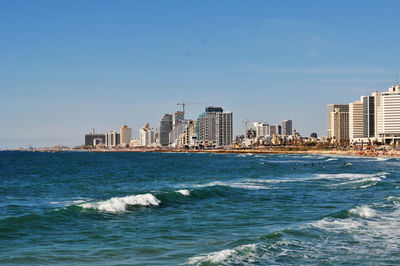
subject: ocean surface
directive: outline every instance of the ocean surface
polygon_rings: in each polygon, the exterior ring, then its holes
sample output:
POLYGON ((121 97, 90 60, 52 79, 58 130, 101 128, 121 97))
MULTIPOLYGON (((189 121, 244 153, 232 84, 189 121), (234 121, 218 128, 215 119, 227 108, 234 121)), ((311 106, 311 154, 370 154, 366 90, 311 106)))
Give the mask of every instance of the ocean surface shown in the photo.
POLYGON ((318 264, 400 264, 400 160, 392 158, 366 158, 313 155, 283 155, 160 153, 101 153, 73 152, 51 153, 2 151, 0 155, 0 264, 149 265, 255 265, 318 264))

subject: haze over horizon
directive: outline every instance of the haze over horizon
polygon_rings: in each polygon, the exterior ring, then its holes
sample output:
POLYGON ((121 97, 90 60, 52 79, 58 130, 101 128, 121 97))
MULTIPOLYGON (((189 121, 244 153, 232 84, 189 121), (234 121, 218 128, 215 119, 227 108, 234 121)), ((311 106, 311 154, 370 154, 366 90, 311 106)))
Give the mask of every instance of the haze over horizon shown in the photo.
POLYGON ((245 128, 241 120, 264 121, 274 125, 285 119, 293 119, 293 127, 306 137, 313 131, 326 136, 326 103, 349 103, 376 90, 383 91, 395 83, 400 74, 399 30, 400 24, 398 17, 400 1, 334 1, 330 2, 310 1, 306 2, 226 1, 22 1, 1 1, 0 6, 0 149, 22 146, 71 145, 83 145, 84 134, 94 128, 99 132, 118 130, 124 124, 132 127, 135 138, 141 126, 148 122, 152 127, 156 127, 163 114, 181 110, 177 103, 183 101, 193 103, 186 106, 187 118, 196 119, 206 105, 218 105, 234 113, 234 135, 243 134, 245 128))

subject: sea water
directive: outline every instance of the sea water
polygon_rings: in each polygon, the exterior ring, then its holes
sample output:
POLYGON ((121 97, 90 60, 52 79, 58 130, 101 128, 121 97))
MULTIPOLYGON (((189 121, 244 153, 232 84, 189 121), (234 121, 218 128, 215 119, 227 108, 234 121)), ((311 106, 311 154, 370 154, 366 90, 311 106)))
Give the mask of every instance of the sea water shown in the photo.
POLYGON ((0 264, 105 264, 164 265, 191 264, 198 265, 333 264, 400 264, 400 160, 392 158, 377 158, 338 157, 315 155, 196 154, 190 153, 103 153, 73 152, 51 153, 2 151, 0 157, 0 264))

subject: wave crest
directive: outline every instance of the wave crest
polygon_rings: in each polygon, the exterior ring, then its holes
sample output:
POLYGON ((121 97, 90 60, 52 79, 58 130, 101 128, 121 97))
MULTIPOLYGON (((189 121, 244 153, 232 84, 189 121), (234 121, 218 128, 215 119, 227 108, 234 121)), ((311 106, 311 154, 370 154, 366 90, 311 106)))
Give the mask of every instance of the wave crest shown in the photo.
POLYGON ((190 191, 186 189, 181 189, 183 190, 179 190, 175 192, 182 194, 184 196, 189 196, 190 195, 190 191))
POLYGON ((365 205, 363 205, 349 210, 349 213, 360 217, 367 218, 372 218, 376 216, 376 214, 375 210, 374 210, 369 207, 365 205))
POLYGON ((150 205, 157 206, 162 202, 153 195, 149 193, 144 194, 134 195, 122 197, 115 197, 105 201, 86 203, 78 205, 83 208, 90 209, 96 209, 101 211, 114 212, 122 212, 126 211, 129 205, 134 206, 148 206, 150 205))
POLYGON ((247 257, 251 257, 255 255, 256 248, 257 248, 256 244, 249 244, 247 245, 240 246, 233 249, 227 249, 219 251, 201 255, 193 257, 188 260, 188 264, 200 265, 210 263, 219 264, 224 262, 228 262, 230 264, 236 264, 241 261, 247 257))

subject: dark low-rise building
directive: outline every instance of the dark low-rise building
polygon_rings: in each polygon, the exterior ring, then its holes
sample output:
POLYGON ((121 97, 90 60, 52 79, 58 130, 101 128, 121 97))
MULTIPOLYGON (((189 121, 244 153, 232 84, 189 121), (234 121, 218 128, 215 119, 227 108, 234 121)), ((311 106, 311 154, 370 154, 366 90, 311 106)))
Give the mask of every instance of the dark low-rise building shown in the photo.
POLYGON ((85 146, 94 146, 94 141, 97 139, 101 139, 102 143, 105 143, 105 134, 97 134, 93 131, 90 133, 85 135, 85 146))

